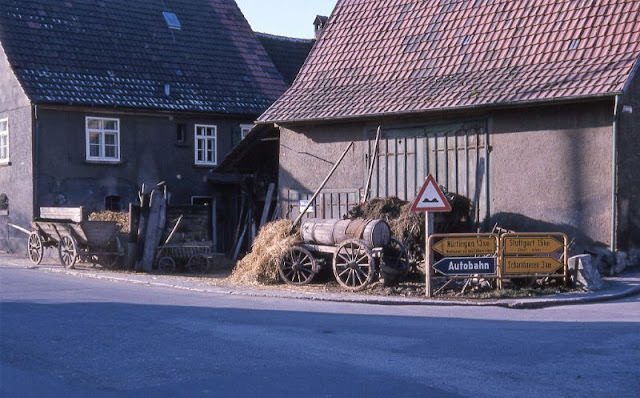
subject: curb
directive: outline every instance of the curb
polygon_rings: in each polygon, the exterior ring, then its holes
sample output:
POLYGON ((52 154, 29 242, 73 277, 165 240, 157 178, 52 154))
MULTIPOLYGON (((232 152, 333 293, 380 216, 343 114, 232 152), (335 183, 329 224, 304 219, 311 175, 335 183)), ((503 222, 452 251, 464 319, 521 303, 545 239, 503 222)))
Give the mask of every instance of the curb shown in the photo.
POLYGON ((150 280, 151 275, 139 274, 143 279, 114 275, 100 275, 90 271, 52 268, 44 268, 37 266, 25 266, 22 262, 14 258, 8 265, 52 273, 60 273, 80 277, 150 286, 205 293, 230 295, 244 297, 256 297, 290 299, 300 299, 314 301, 394 306, 395 305, 413 305, 450 306, 501 307, 511 309, 537 309, 558 306, 594 303, 620 299, 635 295, 640 294, 640 284, 609 293, 591 292, 579 297, 557 297, 549 296, 542 298, 489 300, 491 301, 476 300, 419 299, 413 298, 374 296, 354 296, 347 292, 343 295, 332 293, 321 294, 317 293, 309 293, 287 292, 276 289, 267 291, 262 289, 242 288, 230 286, 210 286, 206 287, 150 280))

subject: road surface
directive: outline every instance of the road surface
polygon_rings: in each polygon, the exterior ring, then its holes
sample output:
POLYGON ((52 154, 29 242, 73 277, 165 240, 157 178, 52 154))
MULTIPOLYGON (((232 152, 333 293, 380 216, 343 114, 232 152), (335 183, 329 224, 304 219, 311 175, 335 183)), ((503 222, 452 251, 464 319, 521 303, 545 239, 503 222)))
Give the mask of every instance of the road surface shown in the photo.
POLYGON ((530 310, 516 310, 492 307, 391 306, 215 295, 86 278, 0 264, 0 397, 427 397, 637 397, 640 391, 640 300, 636 297, 609 303, 530 310))

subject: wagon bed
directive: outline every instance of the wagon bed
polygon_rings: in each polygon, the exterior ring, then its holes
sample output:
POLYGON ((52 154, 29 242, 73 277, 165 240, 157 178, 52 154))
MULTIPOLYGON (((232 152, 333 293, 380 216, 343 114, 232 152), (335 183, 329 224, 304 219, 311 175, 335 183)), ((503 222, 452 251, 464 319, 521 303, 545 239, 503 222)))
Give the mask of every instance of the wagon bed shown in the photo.
POLYGON ((35 264, 39 264, 42 260, 45 247, 57 247, 61 264, 67 267, 73 267, 78 260, 102 265, 110 268, 115 266, 121 259, 124 253, 118 237, 119 227, 114 221, 89 221, 85 219, 82 207, 65 208, 53 207, 42 207, 40 211, 40 217, 35 219, 32 223, 32 230, 28 239, 28 252, 30 260, 35 264))

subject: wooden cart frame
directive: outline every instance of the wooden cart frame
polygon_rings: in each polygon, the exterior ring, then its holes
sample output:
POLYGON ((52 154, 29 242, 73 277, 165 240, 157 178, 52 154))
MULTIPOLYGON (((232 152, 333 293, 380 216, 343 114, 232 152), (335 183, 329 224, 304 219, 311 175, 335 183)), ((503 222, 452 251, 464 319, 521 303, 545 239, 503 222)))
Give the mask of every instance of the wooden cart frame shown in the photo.
POLYGON ((309 243, 300 243, 287 250, 280 260, 278 269, 280 276, 285 283, 295 285, 302 285, 310 283, 314 277, 322 268, 325 261, 319 257, 332 257, 332 266, 335 279, 342 287, 354 291, 365 289, 378 275, 385 279, 385 284, 391 284, 407 275, 409 268, 409 260, 406 248, 400 241, 392 238, 386 247, 371 247, 364 241, 360 239, 347 239, 334 246, 321 245, 309 243))
POLYGON ((88 221, 84 219, 83 208, 40 208, 41 216, 32 222, 32 230, 28 238, 28 255, 31 262, 37 265, 41 263, 45 248, 53 247, 57 248, 60 261, 63 266, 71 268, 79 261, 102 265, 107 268, 115 268, 121 261, 124 255, 124 251, 119 239, 119 226, 113 221, 88 221))

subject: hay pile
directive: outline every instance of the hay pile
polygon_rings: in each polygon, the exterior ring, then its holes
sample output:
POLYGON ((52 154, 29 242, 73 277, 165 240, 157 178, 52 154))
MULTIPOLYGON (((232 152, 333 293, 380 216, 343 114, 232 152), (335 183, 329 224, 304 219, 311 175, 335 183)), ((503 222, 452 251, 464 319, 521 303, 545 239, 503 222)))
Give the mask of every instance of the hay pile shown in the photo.
MULTIPOLYGON (((419 253, 425 241, 425 212, 415 213, 410 210, 413 203, 394 197, 376 198, 360 204, 351 209, 349 213, 350 218, 382 219, 390 226, 393 236, 402 242, 406 242, 408 251, 412 254, 419 253)), ((470 200, 465 197, 450 192, 444 194, 452 207, 451 213, 437 213, 434 219, 434 228, 436 233, 471 232, 471 219, 472 205, 470 200)))
POLYGON ((120 227, 120 231, 124 233, 129 233, 129 212, 102 211, 100 212, 94 212, 88 215, 88 221, 114 221, 120 227))
POLYGON ((278 265, 279 260, 284 253, 297 243, 302 242, 298 233, 288 234, 292 224, 291 220, 278 220, 264 225, 261 229, 254 242, 251 251, 238 262, 231 275, 230 280, 240 283, 253 284, 257 283, 264 284, 273 284, 279 282, 278 265))
MULTIPOLYGON (((400 199, 396 197, 389 197, 387 198, 375 198, 360 204, 351 209, 349 213, 350 218, 382 219, 389 225, 393 236, 400 241, 405 241, 409 242, 409 246, 415 245, 420 245, 420 242, 424 242, 424 213, 417 213, 411 212, 411 203, 400 199)), ((412 251, 410 246, 408 251, 412 251)))

